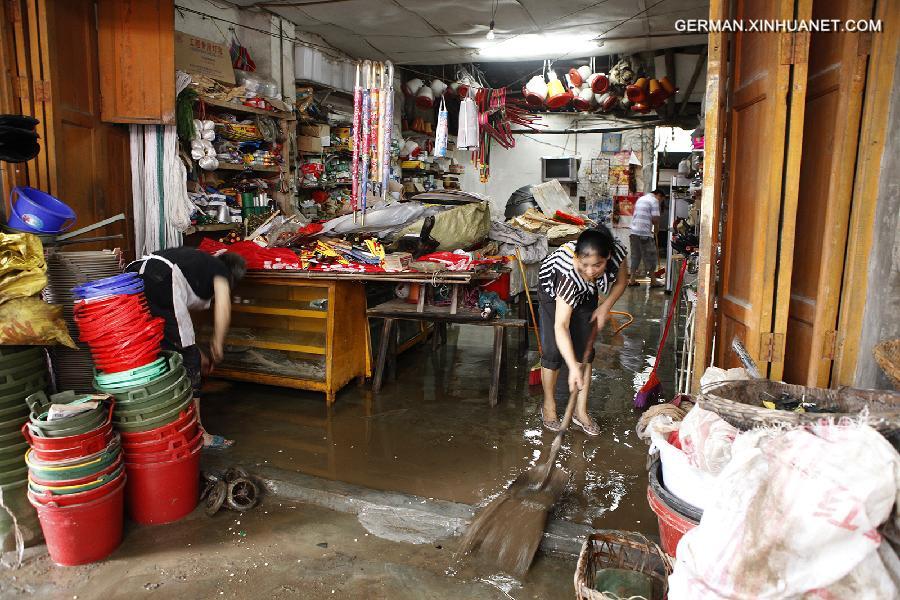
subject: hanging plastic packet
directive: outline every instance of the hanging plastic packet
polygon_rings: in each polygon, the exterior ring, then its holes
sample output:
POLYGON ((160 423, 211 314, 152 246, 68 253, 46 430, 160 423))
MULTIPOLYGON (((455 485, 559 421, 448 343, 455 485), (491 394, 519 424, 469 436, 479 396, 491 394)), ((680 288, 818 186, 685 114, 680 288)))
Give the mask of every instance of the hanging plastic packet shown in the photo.
POLYGON ((441 105, 438 114, 437 124, 435 134, 435 144, 433 153, 435 157, 442 157, 446 156, 448 133, 448 113, 443 95, 441 98, 441 105))

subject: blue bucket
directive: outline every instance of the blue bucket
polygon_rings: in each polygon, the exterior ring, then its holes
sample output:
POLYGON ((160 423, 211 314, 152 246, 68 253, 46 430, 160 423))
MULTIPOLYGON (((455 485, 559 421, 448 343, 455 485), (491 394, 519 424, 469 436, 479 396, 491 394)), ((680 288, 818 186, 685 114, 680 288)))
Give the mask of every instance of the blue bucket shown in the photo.
POLYGON ((10 203, 11 211, 7 225, 13 228, 37 233, 52 234, 60 233, 69 229, 74 225, 76 218, 75 212, 67 205, 51 195, 31 187, 20 186, 13 188, 10 194, 10 203))

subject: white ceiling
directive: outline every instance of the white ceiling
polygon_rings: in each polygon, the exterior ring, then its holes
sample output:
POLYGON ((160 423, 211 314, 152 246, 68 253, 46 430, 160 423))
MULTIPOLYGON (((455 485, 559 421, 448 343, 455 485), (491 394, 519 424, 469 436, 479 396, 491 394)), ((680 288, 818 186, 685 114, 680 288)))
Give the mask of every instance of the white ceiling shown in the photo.
POLYGON ((565 34, 573 31, 580 35, 598 36, 604 41, 594 54, 606 55, 706 43, 706 35, 679 35, 675 30, 675 20, 704 18, 708 16, 709 0, 498 0, 495 21, 496 39, 491 43, 485 38, 494 2, 486 0, 232 0, 237 5, 269 10, 295 23, 299 30, 317 34, 333 46, 354 57, 393 61, 402 64, 442 64, 466 62, 486 62, 491 60, 478 54, 479 48, 525 34, 565 34))

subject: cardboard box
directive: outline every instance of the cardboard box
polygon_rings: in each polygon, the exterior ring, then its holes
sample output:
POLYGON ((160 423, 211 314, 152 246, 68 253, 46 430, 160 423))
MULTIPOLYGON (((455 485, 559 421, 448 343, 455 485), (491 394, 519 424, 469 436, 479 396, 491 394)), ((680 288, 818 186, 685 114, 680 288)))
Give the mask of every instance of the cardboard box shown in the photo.
POLYGON ((330 136, 331 132, 329 124, 308 124, 306 125, 300 125, 300 131, 301 135, 316 137, 321 137, 330 136))
POLYGON ((303 152, 322 152, 323 150, 322 138, 310 136, 302 135, 297 138, 298 149, 303 152))

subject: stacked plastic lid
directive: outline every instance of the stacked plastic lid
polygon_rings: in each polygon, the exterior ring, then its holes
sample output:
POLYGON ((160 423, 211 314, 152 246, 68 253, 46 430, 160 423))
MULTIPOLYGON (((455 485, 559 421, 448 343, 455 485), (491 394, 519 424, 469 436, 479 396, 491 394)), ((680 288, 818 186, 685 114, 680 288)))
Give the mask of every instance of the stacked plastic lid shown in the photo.
POLYGON ((22 437, 21 429, 28 418, 29 413, 26 398, 33 393, 45 390, 49 383, 45 354, 43 347, 15 346, 0 346, 0 492, 6 510, 0 509, 0 551, 15 550, 15 534, 12 515, 14 515, 27 545, 40 539, 40 529, 34 509, 29 505, 26 494, 27 474, 25 455, 28 446, 22 437))
POLYGON ((193 402, 193 389, 179 353, 165 352, 158 360, 134 370, 112 374, 96 373, 95 388, 116 397, 113 424, 120 431, 128 480, 126 491, 126 507, 132 519, 143 524, 158 524, 174 521, 191 512, 197 504, 199 492, 199 459, 202 446, 202 435, 193 402))
POLYGON ((42 391, 30 396, 26 400, 31 412, 22 432, 31 447, 26 454, 28 469, 28 499, 37 510, 50 556, 58 565, 77 565, 101 560, 110 554, 121 542, 124 516, 124 491, 126 478, 119 435, 112 430, 112 405, 107 396, 91 396, 68 391, 47 397, 42 391))
POLYGON ((151 316, 143 292, 143 282, 140 276, 134 273, 125 273, 77 286, 72 291, 77 299, 74 310, 74 318, 79 330, 79 339, 89 345, 96 368, 106 373, 115 373, 132 370, 150 364, 158 358, 163 334, 163 319, 151 316))
MULTIPOLYGON (((74 318, 74 306, 76 299, 72 289, 79 284, 116 275, 122 272, 120 251, 84 251, 50 252, 47 256, 47 268, 48 284, 44 291, 44 300, 51 304, 62 306, 65 320, 71 337, 77 341, 79 334, 74 318)), ((95 367, 90 350, 82 343, 78 349, 71 349, 60 346, 51 347, 49 351, 57 389, 88 393, 93 392, 93 372, 95 367)))

